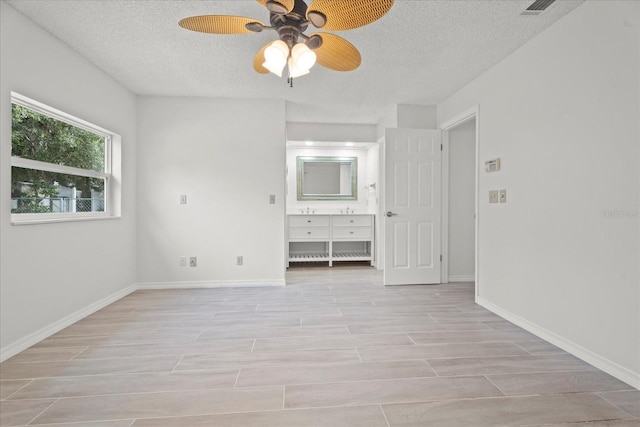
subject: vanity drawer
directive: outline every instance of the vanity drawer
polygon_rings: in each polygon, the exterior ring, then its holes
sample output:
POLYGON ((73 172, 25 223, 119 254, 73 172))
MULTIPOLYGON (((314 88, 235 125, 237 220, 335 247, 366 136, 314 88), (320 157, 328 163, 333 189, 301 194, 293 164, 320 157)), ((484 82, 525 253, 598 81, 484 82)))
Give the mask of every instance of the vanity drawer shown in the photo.
POLYGON ((354 226, 350 227, 334 227, 332 230, 332 238, 335 239, 365 240, 371 240, 372 236, 372 231, 371 227, 356 227, 354 226))
POLYGON ((329 226, 330 217, 326 215, 289 215, 289 226, 292 227, 315 226, 329 226))
POLYGON ((322 239, 329 240, 329 227, 312 227, 289 227, 289 239, 308 239, 313 240, 322 239))
POLYGON ((335 226, 372 226, 372 215, 337 215, 332 217, 332 224, 335 226))

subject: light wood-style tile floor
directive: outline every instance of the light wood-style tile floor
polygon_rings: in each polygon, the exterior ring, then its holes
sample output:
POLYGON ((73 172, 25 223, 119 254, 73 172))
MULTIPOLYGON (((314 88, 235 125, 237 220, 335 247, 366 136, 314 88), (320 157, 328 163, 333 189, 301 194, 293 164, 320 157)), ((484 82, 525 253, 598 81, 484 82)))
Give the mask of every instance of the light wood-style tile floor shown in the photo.
POLYGON ((361 426, 365 427, 426 426, 640 426, 640 392, 481 308, 473 302, 473 284, 462 283, 432 286, 383 287, 381 273, 367 266, 337 266, 333 268, 290 268, 286 288, 253 288, 138 291, 67 328, 0 365, 0 426, 44 425, 101 427, 228 426, 361 426))

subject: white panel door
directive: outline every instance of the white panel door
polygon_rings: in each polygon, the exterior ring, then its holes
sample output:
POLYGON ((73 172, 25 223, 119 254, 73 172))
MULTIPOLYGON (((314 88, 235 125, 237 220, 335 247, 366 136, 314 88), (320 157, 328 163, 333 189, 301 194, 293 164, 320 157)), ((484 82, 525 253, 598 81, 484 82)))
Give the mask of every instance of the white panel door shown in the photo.
POLYGON ((403 129, 387 129, 385 137, 385 183, 384 206, 385 236, 384 285, 431 284, 440 283, 441 213, 441 132, 437 130, 403 129))

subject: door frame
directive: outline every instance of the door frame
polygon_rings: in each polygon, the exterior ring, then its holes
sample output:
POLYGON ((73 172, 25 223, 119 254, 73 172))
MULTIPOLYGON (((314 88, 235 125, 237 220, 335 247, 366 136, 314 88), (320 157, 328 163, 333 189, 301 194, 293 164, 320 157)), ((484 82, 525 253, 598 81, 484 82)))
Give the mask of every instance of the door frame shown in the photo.
POLYGON ((449 148, 449 134, 450 130, 470 120, 475 119, 475 181, 474 185, 475 193, 474 213, 475 217, 474 225, 475 235, 474 253, 475 263, 474 279, 475 285, 474 294, 476 302, 478 298, 480 289, 479 276, 479 262, 480 258, 479 243, 480 239, 479 230, 479 175, 480 171, 479 160, 479 150, 480 146, 479 135, 479 105, 478 104, 442 123, 439 128, 442 132, 442 175, 441 179, 442 185, 442 192, 441 251, 443 257, 441 269, 441 283, 449 283, 449 277, 448 261, 449 255, 449 226, 448 222, 449 206, 449 171, 450 167, 449 148))

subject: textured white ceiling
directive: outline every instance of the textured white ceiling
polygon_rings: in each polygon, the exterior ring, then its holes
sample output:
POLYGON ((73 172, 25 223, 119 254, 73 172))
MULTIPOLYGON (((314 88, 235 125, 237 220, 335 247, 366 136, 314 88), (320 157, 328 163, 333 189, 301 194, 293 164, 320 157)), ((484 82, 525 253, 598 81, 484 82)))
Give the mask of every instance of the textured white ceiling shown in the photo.
POLYGON ((240 35, 214 35, 191 32, 178 27, 177 22, 184 17, 207 14, 224 14, 246 16, 268 23, 268 12, 255 0, 55 0, 8 0, 9 4, 70 46, 131 90, 140 95, 192 96, 286 99, 287 103, 287 120, 293 122, 338 123, 375 123, 396 104, 436 104, 500 61, 585 0, 560 0, 539 17, 519 15, 534 0, 397 0, 389 13, 380 20, 362 28, 336 33, 352 42, 361 52, 363 59, 360 68, 351 72, 335 72, 316 65, 308 75, 295 80, 293 88, 289 88, 284 77, 257 74, 252 67, 253 57, 260 47, 276 37, 274 32, 240 35))

